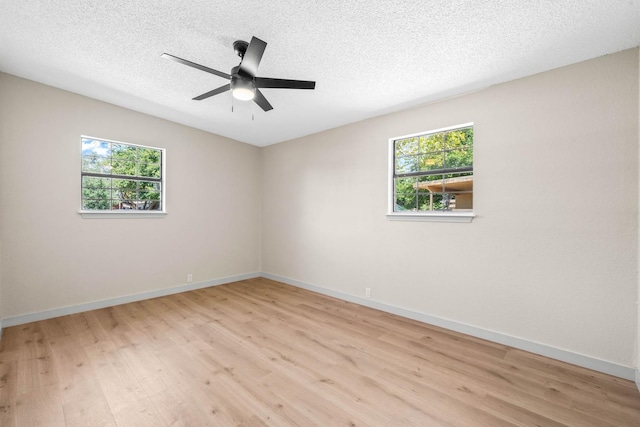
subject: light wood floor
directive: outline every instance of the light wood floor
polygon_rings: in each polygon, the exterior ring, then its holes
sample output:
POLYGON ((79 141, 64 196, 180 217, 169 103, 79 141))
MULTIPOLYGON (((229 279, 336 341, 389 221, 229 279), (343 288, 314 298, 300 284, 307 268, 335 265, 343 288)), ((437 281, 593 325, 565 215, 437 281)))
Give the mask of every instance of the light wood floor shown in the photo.
POLYGON ((0 426, 20 426, 325 426, 581 426, 640 426, 640 395, 632 382, 430 326, 265 279, 256 279, 7 328, 0 343, 0 426))

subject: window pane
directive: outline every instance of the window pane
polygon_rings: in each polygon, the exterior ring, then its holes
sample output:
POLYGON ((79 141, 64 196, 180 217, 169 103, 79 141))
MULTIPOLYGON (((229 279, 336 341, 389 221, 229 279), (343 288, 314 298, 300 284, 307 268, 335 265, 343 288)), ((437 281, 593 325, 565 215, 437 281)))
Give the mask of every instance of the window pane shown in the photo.
POLYGON ((437 175, 419 176, 417 184, 418 190, 422 192, 443 192, 442 182, 443 174, 435 174, 437 175))
POLYGON ((138 154, 137 161, 143 163, 155 163, 159 164, 161 160, 161 151, 159 150, 148 148, 138 147, 138 154))
POLYGON ((110 143, 102 141, 91 139, 86 138, 82 138, 82 157, 110 157, 111 155, 110 143))
POLYGON ((84 176, 82 179, 82 186, 85 188, 111 188, 111 178, 103 178, 84 176))
POLYGON ((116 160, 114 159, 112 163, 112 174, 122 175, 135 176, 136 174, 136 166, 135 162, 116 160))
POLYGON ((122 144, 112 144, 112 155, 113 159, 129 161, 135 162, 136 158, 136 148, 138 147, 122 144))
POLYGON ((450 206, 451 210, 471 210, 473 207, 473 195, 472 191, 458 191, 449 193, 451 197, 451 202, 450 206))
POLYGON ((127 189, 131 190, 131 189, 135 190, 137 187, 137 181, 132 179, 113 179, 113 187, 119 189, 127 189))
POLYGON ((109 158, 93 157, 84 157, 82 160, 82 172, 88 172, 109 174, 111 173, 111 166, 109 158))
POLYGON ((430 201, 430 205, 433 211, 451 211, 456 210, 456 197, 460 197, 459 193, 457 196, 455 193, 433 193, 430 201))
POLYGON ((420 152, 425 153, 437 151, 442 151, 444 148, 444 136, 441 132, 437 134, 422 136, 420 138, 420 152))
POLYGON ((412 193, 397 193, 395 199, 394 212, 411 211, 416 211, 416 192, 412 193))
POLYGON ((446 148, 451 149, 466 147, 472 146, 473 142, 473 128, 464 128, 466 129, 461 129, 447 132, 446 137, 446 148))
POLYGON ((394 196, 395 204, 394 211, 416 210, 416 192, 415 185, 417 181, 415 177, 410 177, 408 178, 396 178, 394 183, 395 189, 395 198, 394 196))
POLYGON ((113 195, 114 199, 118 199, 119 201, 130 200, 135 200, 137 192, 137 181, 133 180, 117 179, 113 179, 113 186, 114 190, 113 195))
POLYGON ((160 210, 161 205, 159 200, 140 200, 136 203, 138 211, 139 210, 160 210))
POLYGON ((161 186, 159 182, 147 181, 139 181, 138 185, 141 190, 145 190, 154 189, 159 191, 161 187, 161 186))
POLYGON ((467 181, 470 182, 470 185, 472 189, 473 179, 473 172, 464 172, 462 173, 452 173, 444 174, 443 177, 444 178, 448 188, 452 188, 451 187, 450 185, 452 180, 455 181, 454 178, 459 181, 458 177, 459 179, 466 177, 467 177, 467 181))
POLYGON ((433 200, 429 200, 428 207, 425 208, 421 203, 421 210, 464 210, 473 208, 473 173, 462 173, 458 174, 447 174, 435 175, 427 177, 419 177, 417 185, 420 192, 430 192, 433 196, 433 200))
POLYGON ((445 181, 446 191, 450 193, 451 199, 450 208, 453 210, 471 210, 473 207, 473 174, 469 173, 462 174, 447 174, 445 181))
POLYGON ((160 178, 160 165, 156 164, 140 163, 139 165, 138 176, 145 177, 160 178))
POLYGON ((453 150, 446 152, 446 168, 473 167, 473 150, 472 146, 467 148, 464 148, 453 150))
POLYGON ((130 200, 125 200, 115 199, 113 200, 112 201, 112 210, 131 210, 135 209, 135 204, 134 202, 130 200))
POLYGON ((85 210, 109 210, 110 208, 110 201, 109 199, 101 200, 89 200, 85 199, 84 201, 83 199, 83 204, 82 209, 85 210))
POLYGON ((141 200, 160 200, 160 192, 156 190, 142 190, 138 192, 138 198, 141 200))
POLYGON ((418 210, 421 211, 431 211, 433 210, 432 201, 432 194, 434 193, 424 192, 420 192, 418 195, 418 210))
POLYGON ((105 188, 97 189, 83 188, 82 193, 82 197, 86 199, 111 199, 111 189, 103 189, 105 188))
POLYGON ((129 199, 135 198, 137 187, 137 183, 135 180, 115 179, 113 181, 113 187, 114 191, 112 196, 120 200, 129 199))
POLYGON ((420 192, 418 195, 418 199, 419 211, 441 211, 450 210, 448 206, 449 206, 450 196, 445 193, 428 193, 420 192))
POLYGON ((113 195, 114 197, 121 201, 128 201, 130 202, 137 199, 137 191, 134 189, 120 189, 116 190, 114 189, 113 195))
POLYGON ((418 171, 418 162, 419 156, 403 156, 396 158, 396 173, 405 173, 414 172, 418 171))
POLYGON ((414 155, 419 153, 419 149, 418 138, 409 138, 407 139, 399 140, 395 142, 395 146, 396 156, 414 155))
POLYGON ((433 152, 435 153, 430 153, 419 156, 419 171, 425 171, 441 169, 444 167, 444 152, 433 152))
POLYGON ((449 201, 449 196, 444 193, 433 193, 432 195, 433 205, 433 209, 431 210, 438 211, 442 211, 447 210, 448 205, 449 201))

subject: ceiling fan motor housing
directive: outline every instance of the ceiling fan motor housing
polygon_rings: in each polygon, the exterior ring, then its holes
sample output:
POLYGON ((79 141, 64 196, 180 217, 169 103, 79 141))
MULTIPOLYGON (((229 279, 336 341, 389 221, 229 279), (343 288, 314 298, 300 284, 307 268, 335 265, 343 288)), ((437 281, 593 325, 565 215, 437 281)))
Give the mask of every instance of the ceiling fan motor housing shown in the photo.
POLYGON ((233 43, 233 47, 235 52, 239 57, 243 58, 245 54, 248 47, 248 43, 246 41, 238 40, 233 43))

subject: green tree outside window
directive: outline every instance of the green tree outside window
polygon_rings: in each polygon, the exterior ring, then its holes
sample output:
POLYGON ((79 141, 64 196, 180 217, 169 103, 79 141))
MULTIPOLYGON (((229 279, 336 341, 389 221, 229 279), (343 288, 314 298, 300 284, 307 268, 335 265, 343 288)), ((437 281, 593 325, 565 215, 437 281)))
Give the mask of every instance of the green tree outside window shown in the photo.
POLYGON ((162 210, 162 189, 163 181, 162 172, 163 150, 158 148, 146 147, 123 143, 86 137, 82 137, 82 210, 136 210, 157 211, 162 210))

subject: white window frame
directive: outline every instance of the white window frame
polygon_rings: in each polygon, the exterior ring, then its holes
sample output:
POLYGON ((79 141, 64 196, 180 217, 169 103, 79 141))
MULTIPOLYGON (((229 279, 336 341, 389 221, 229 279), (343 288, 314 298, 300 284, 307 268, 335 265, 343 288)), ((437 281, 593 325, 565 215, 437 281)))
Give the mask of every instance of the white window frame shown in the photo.
POLYGON ((445 211, 431 212, 422 211, 420 212, 398 212, 394 211, 395 202, 394 191, 395 151, 395 141, 420 136, 444 132, 474 126, 473 122, 461 124, 417 133, 389 138, 388 143, 388 203, 386 216, 389 220, 412 221, 449 222, 471 222, 476 215, 475 212, 443 212, 445 211))
POLYGON ((87 135, 80 135, 80 198, 79 202, 80 208, 78 212, 83 218, 160 218, 166 215, 166 149, 160 147, 156 147, 91 136, 87 135), (88 210, 82 209, 82 178, 83 174, 82 165, 82 139, 92 139, 105 142, 158 150, 161 152, 161 210, 88 210))

